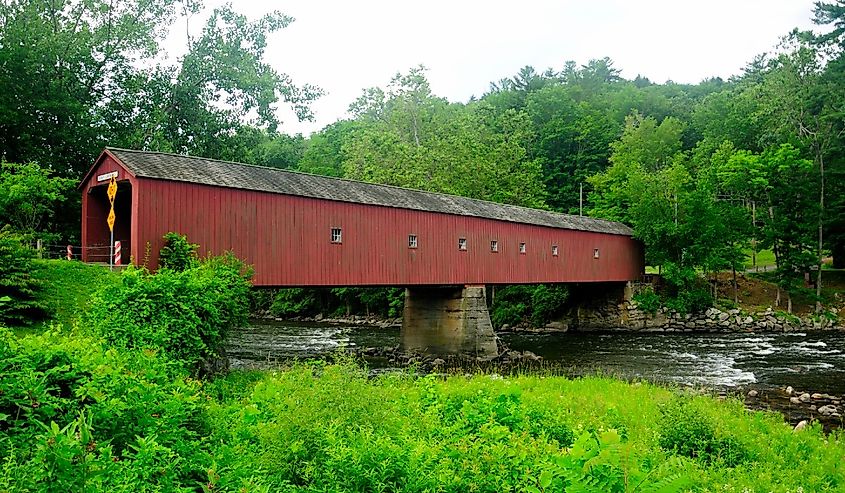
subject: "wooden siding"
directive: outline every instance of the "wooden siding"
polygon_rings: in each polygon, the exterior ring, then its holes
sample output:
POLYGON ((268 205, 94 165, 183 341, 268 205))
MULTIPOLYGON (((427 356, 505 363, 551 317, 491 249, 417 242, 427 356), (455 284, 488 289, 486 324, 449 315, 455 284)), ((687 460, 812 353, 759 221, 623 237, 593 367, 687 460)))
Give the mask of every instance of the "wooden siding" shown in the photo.
POLYGON ((626 236, 567 230, 470 217, 383 207, 158 180, 139 178, 137 182, 137 233, 133 237, 133 251, 144 251, 144 244, 149 240, 151 249, 150 267, 157 266, 157 253, 162 245, 162 235, 169 231, 178 231, 200 246, 200 254, 219 254, 229 249, 255 267, 255 285, 263 286, 432 285, 621 281, 637 279, 644 269, 640 243, 626 236), (334 226, 342 228, 342 244, 331 243, 331 230, 334 226), (417 235, 418 248, 408 248, 409 234, 417 235), (465 252, 458 249, 458 238, 467 238, 468 247, 465 252), (498 240, 499 252, 490 252, 490 240, 498 240), (527 252, 521 255, 517 249, 520 242, 527 243, 527 252), (552 257, 552 245, 559 245, 559 257, 552 257), (600 249, 599 259, 593 259, 594 249, 600 249))

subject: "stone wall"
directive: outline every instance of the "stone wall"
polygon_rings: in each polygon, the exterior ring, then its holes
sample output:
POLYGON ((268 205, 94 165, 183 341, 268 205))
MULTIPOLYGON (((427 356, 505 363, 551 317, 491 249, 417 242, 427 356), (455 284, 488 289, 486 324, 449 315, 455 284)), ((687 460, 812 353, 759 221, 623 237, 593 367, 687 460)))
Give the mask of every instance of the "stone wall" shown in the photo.
MULTIPOLYGON (((585 286, 574 291, 577 296, 571 300, 573 306, 564 316, 542 328, 527 329, 542 332, 558 332, 570 330, 591 331, 691 332, 695 331, 716 332, 747 332, 762 331, 777 332, 827 330, 845 330, 840 322, 822 317, 799 317, 769 308, 763 311, 750 313, 737 309, 724 310, 709 308, 703 313, 683 315, 663 308, 652 314, 644 312, 631 297, 637 286, 602 285, 598 286, 585 286)), ((837 309, 831 308, 832 313, 836 315, 837 309)))

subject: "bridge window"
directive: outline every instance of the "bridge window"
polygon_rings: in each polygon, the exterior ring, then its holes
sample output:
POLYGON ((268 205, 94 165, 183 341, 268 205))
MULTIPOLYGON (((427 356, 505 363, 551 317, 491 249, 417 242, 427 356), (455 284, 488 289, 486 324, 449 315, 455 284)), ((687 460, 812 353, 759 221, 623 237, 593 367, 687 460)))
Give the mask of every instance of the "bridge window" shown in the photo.
POLYGON ((594 251, 593 258, 595 259, 599 259, 599 250, 597 247, 594 251))
POLYGON ((334 243, 342 243, 342 232, 341 228, 331 228, 331 242, 334 243))
POLYGON ((458 249, 462 251, 466 251, 467 249, 467 242, 466 238, 459 238, 458 241, 458 249))
POLYGON ((526 243, 522 242, 519 245, 519 253, 521 254, 525 254, 526 252, 526 243))
POLYGON ((552 245, 552 255, 556 257, 559 255, 558 245, 552 245))
POLYGON ((491 252, 495 253, 498 252, 498 244, 497 240, 491 240, 490 246, 491 250, 491 252))
POLYGON ((408 247, 411 248, 417 248, 417 236, 415 235, 409 235, 408 238, 408 247))

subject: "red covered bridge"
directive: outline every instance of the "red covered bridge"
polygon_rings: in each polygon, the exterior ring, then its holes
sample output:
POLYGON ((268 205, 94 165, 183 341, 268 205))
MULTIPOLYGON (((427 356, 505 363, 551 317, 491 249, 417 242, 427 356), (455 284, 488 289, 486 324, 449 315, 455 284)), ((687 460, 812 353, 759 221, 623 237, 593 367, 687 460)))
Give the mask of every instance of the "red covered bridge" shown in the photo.
POLYGON ((90 248, 109 244, 109 232, 106 219, 110 207, 105 190, 111 176, 117 175, 115 240, 122 241, 123 257, 155 269, 164 233, 177 231, 200 245, 200 254, 230 251, 254 266, 256 286, 475 286, 507 284, 599 282, 622 282, 639 278, 644 268, 642 247, 624 224, 454 196, 181 155, 105 148, 81 183, 83 260, 89 260, 90 248))

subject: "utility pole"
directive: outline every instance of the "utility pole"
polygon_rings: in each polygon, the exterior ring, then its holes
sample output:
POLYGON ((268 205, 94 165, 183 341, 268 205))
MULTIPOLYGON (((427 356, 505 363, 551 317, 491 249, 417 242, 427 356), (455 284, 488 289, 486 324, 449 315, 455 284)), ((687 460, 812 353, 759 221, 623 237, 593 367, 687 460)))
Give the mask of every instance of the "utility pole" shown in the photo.
POLYGON ((579 200, 579 216, 583 216, 583 183, 580 183, 579 200))

